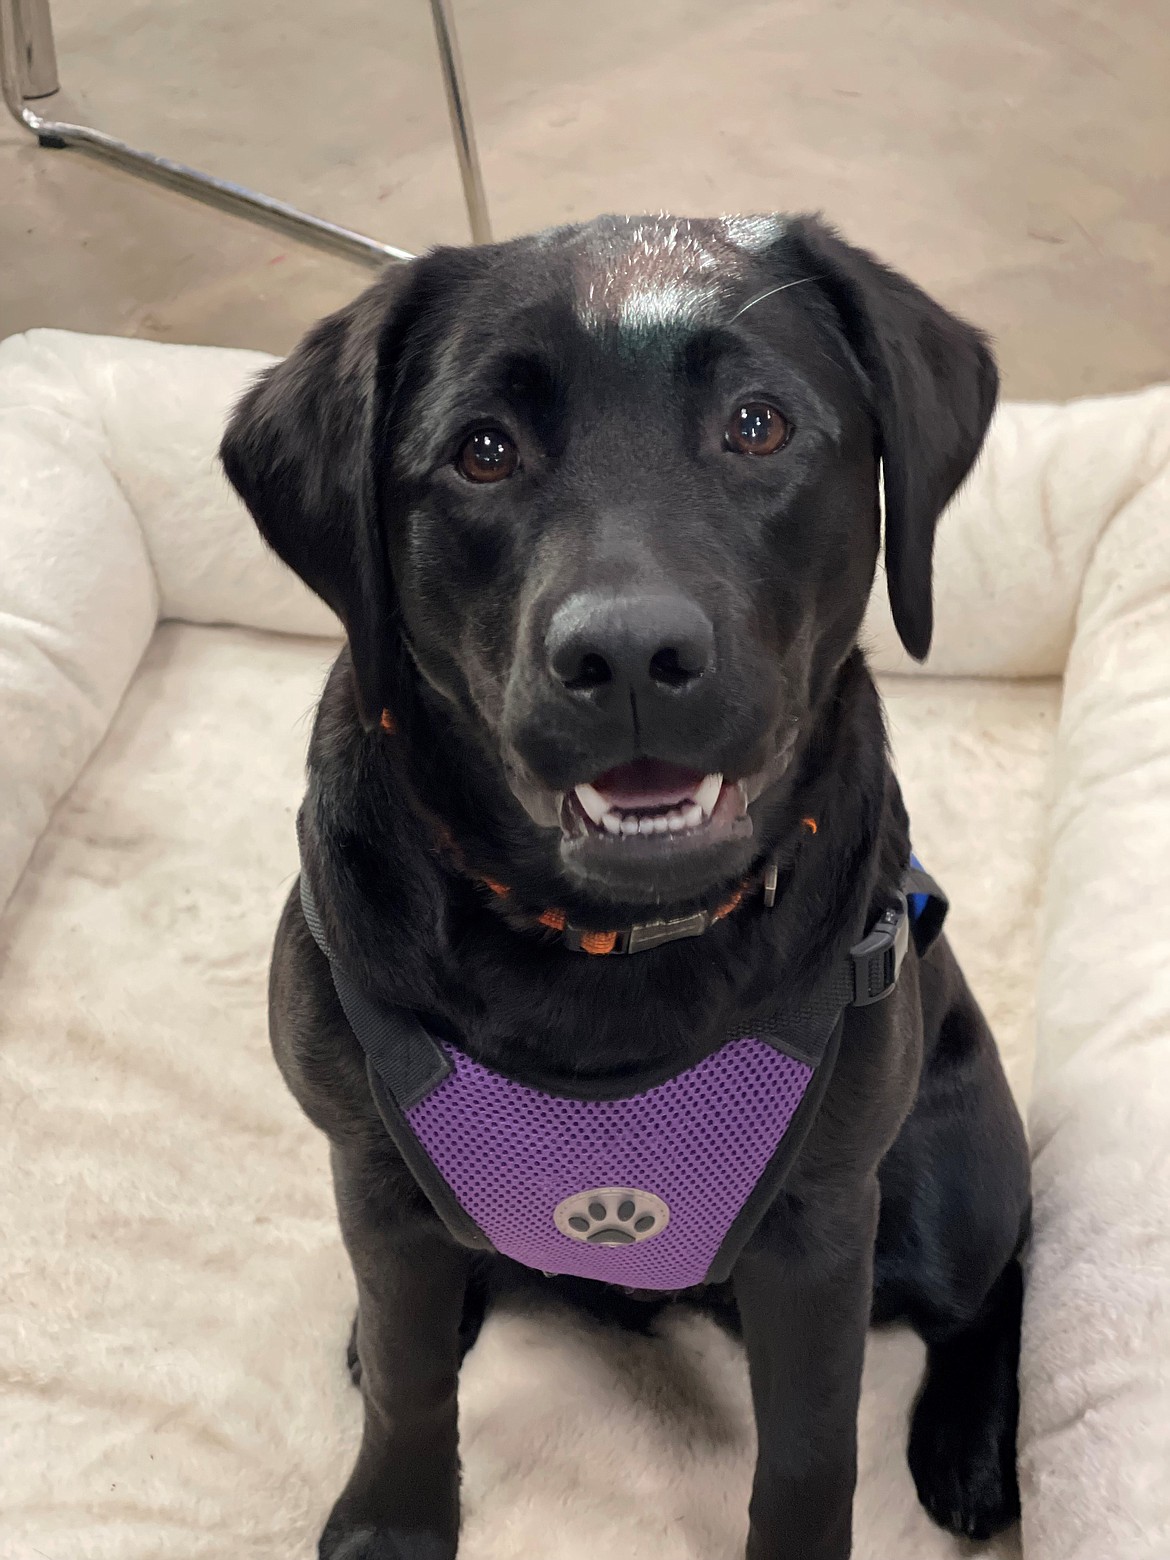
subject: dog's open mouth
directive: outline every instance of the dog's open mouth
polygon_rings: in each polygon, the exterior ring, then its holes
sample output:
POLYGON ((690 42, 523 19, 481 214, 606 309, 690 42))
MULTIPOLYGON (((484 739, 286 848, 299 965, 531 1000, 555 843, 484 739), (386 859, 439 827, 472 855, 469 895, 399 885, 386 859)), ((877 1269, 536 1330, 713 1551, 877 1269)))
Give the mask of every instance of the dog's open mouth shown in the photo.
POLYGON ((641 758, 604 772, 589 782, 580 783, 564 795, 561 814, 562 829, 569 838, 606 840, 619 847, 638 840, 668 847, 750 831, 747 790, 742 782, 727 781, 720 772, 707 773, 655 759, 641 758))

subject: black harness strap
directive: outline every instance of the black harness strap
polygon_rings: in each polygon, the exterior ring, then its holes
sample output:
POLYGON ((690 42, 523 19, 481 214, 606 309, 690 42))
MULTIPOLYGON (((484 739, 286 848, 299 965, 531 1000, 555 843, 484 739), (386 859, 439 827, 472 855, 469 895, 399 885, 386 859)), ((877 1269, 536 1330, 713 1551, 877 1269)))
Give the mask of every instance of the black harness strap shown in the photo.
POLYGON ((328 960, 335 988, 347 1019, 370 1063, 404 1112, 423 1100, 452 1070, 452 1064, 442 1048, 410 1010, 376 1003, 365 994, 334 958, 326 940, 320 916, 303 870, 300 879, 300 898, 307 925, 317 945, 328 960))

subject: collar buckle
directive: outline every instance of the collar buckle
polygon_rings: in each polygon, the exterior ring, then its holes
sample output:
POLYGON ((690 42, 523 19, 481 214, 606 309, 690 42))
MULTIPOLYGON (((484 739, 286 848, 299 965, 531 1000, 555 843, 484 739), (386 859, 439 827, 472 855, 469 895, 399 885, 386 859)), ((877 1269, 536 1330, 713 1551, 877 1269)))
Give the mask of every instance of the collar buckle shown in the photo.
MULTIPOLYGON (((612 946, 605 951, 616 954, 633 954, 651 949, 673 941, 702 935, 714 921, 711 912, 701 911, 688 916, 636 924, 610 934, 614 939, 612 946)), ((586 952, 591 951, 584 939, 592 935, 584 928, 567 923, 562 933, 563 945, 571 952, 586 952)))
MULTIPOLYGON (((652 949, 667 943, 700 936, 738 904, 743 891, 716 911, 699 911, 687 916, 638 923, 608 934, 591 933, 586 929, 565 923, 562 932, 562 943, 569 951, 632 954, 652 949), (608 946, 590 948, 590 941, 603 936, 608 946)), ((770 910, 776 902, 778 883, 778 864, 772 859, 765 867, 763 882, 763 904, 770 910)))
POLYGON ((700 936, 709 928, 713 919, 709 911, 701 911, 689 916, 636 924, 620 935, 619 944, 624 941, 621 951, 630 954, 650 949, 669 942, 700 936))

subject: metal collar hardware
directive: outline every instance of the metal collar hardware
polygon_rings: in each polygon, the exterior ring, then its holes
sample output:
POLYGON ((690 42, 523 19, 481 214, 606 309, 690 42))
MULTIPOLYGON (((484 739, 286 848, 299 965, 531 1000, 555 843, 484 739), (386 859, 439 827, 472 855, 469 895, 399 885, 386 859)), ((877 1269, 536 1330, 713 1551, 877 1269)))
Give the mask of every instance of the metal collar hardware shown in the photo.
MULTIPOLYGON (((701 911, 688 916, 636 924, 618 931, 613 953, 632 954, 648 950, 673 941, 701 936, 714 922, 715 918, 711 912, 701 911)), ((564 946, 572 951, 582 951, 581 937, 587 935, 586 930, 566 924, 563 934, 564 946)))

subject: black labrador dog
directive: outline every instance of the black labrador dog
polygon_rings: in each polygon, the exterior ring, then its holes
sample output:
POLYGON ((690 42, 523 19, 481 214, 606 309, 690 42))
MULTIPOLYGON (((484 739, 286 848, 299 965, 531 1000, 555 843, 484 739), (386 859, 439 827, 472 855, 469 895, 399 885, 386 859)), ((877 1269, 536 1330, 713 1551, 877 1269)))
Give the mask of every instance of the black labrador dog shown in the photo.
MULTIPOLYGON (((359 1458, 320 1539, 321 1560, 451 1560, 459 1539, 456 1377, 477 1313, 511 1259, 438 1217, 434 1189, 387 1129, 386 1097, 338 997, 343 985, 507 1077, 620 1090, 620 1080, 684 1070, 727 1033, 750 1034, 781 993, 815 991, 869 929, 895 922, 911 845, 877 695, 857 640, 882 541, 894 622, 910 654, 925 657, 932 635, 932 545, 937 519, 976 458, 996 399, 997 370, 981 335, 815 218, 606 218, 484 248, 442 249, 388 272, 257 381, 236 410, 221 448, 224 467, 270 545, 338 614, 348 635, 315 719, 301 828, 302 884, 282 915, 270 981, 272 1045, 289 1087, 330 1143, 338 1209, 360 1296, 352 1355, 366 1410, 359 1458)), ((859 1384, 867 1325, 906 1318, 928 1343, 928 1367, 909 1433, 909 1461, 923 1505, 952 1532, 984 1538, 1015 1518, 1021 1267, 1030 1203, 1026 1142, 986 1023, 942 937, 911 941, 886 999, 843 1008, 832 1069, 798 1147, 717 1292, 743 1329, 759 1434, 747 1553, 751 1560, 843 1560, 850 1554, 859 1384)), ((592 1303, 608 1287, 584 1276, 564 1283, 592 1303)))

